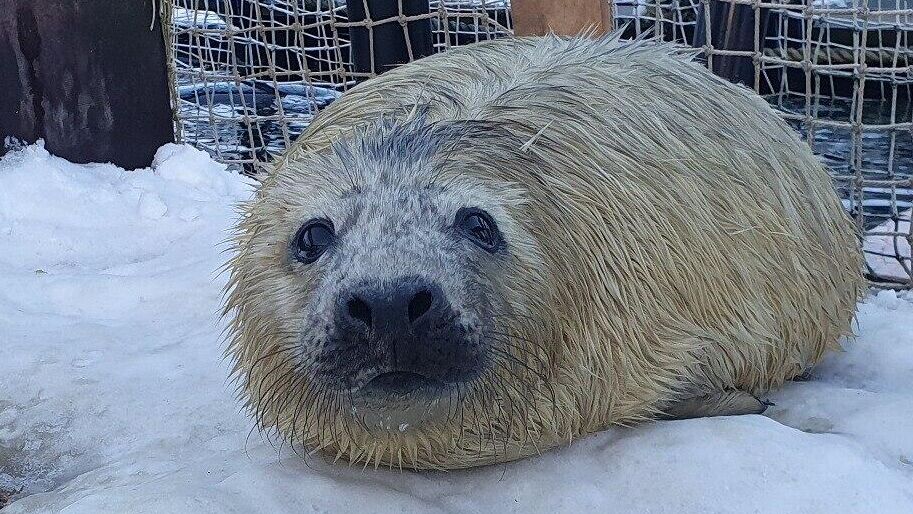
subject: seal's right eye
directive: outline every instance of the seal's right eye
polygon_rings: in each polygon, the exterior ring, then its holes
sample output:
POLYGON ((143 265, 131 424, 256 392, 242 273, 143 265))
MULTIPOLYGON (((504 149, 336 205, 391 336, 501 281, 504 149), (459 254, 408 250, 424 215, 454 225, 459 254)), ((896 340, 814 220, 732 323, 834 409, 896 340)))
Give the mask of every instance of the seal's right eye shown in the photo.
POLYGON ((333 242, 335 238, 335 233, 333 225, 329 220, 321 219, 314 219, 304 224, 299 230, 293 242, 293 253, 296 259, 305 264, 309 264, 315 262, 326 250, 333 242))

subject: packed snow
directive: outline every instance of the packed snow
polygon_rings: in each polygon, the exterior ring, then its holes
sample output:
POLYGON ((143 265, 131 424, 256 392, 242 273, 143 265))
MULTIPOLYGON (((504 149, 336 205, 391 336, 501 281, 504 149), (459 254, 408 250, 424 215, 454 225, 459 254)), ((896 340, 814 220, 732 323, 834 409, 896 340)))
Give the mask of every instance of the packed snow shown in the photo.
POLYGON ((903 283, 910 279, 909 268, 913 263, 910 244, 903 234, 911 234, 911 224, 909 220, 913 219, 913 209, 900 214, 897 221, 887 220, 871 230, 873 234, 866 239, 863 245, 864 249, 869 252, 866 257, 869 266, 876 270, 881 277, 903 283))
POLYGON ((250 196, 254 184, 189 146, 167 145, 160 150, 152 169, 125 171, 110 165, 74 165, 49 155, 39 143, 0 159, 0 495, 15 493, 4 513, 171 512, 546 512, 913 512, 913 294, 876 292, 859 305, 858 337, 819 366, 809 380, 791 383, 769 397, 775 404, 765 415, 652 423, 629 429, 612 429, 536 458, 480 469, 446 473, 412 473, 330 464, 315 456, 305 460, 259 436, 231 393, 218 313, 224 277, 215 271, 225 260, 223 241, 236 216, 234 204, 250 196))

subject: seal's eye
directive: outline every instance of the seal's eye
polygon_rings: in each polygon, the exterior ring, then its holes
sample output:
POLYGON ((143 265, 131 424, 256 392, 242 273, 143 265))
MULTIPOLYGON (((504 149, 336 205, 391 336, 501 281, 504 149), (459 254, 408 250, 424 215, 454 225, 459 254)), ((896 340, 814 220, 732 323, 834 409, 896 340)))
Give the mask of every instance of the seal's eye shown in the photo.
POLYGON ((501 241, 501 236, 493 219, 488 213, 480 209, 474 208, 462 208, 457 212, 456 221, 458 229, 472 239, 477 245, 490 252, 494 252, 501 241))
POLYGON ((335 238, 335 233, 333 225, 330 221, 323 219, 314 219, 304 224, 299 230, 293 242, 293 253, 296 259, 303 263, 308 264, 315 262, 333 242, 335 238))

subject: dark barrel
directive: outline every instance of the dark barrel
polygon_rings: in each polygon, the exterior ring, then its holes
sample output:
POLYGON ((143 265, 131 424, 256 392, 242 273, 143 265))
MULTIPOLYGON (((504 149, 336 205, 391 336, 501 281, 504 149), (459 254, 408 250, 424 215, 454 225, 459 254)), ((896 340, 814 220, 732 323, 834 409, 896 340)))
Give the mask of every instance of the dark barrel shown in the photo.
MULTIPOLYGON (((374 65, 372 69, 372 43, 368 28, 362 26, 350 27, 350 33, 354 71, 360 73, 382 73, 397 65, 404 64, 410 61, 409 47, 411 46, 413 60, 430 55, 433 50, 430 18, 407 22, 407 30, 396 20, 374 26, 370 29, 373 33, 373 55, 374 65), (405 39, 407 31, 409 38, 405 39)), ((400 0, 346 0, 349 22, 360 22, 370 19, 375 22, 399 16, 400 0)), ((430 13, 428 0, 401 0, 404 16, 415 16, 430 13)))
MULTIPOLYGON (((755 47, 755 13, 752 6, 728 3, 722 0, 709 0, 710 12, 709 18, 703 14, 703 3, 697 12, 695 35, 693 46, 702 48, 707 42, 706 23, 711 25, 714 49, 721 50, 753 51, 755 47)), ((755 79, 754 63, 751 57, 723 55, 714 55, 713 60, 712 72, 730 81, 753 87, 755 79)), ((764 37, 768 24, 769 9, 762 7, 759 11, 760 49, 765 45, 764 37)))
POLYGON ((0 153, 3 137, 11 136, 29 144, 43 138, 49 152, 74 162, 111 162, 127 169, 149 166, 158 147, 173 140, 173 127, 167 73, 165 46, 156 6, 149 0, 3 0, 0 10, 0 153))

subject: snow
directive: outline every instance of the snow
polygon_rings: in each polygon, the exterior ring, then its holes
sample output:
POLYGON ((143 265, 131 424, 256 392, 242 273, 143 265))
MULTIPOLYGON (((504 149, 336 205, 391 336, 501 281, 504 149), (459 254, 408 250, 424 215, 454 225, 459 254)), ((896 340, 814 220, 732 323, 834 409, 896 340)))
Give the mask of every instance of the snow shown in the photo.
POLYGON ((853 2, 850 0, 812 0, 812 6, 819 8, 826 9, 844 9, 853 7, 853 2))
POLYGON ((180 28, 192 28, 212 30, 226 30, 230 27, 218 13, 201 9, 190 9, 174 6, 172 12, 172 23, 180 28))
POLYGON ((911 233, 910 221, 913 217, 913 210, 909 210, 899 215, 899 221, 888 220, 870 230, 871 235, 867 236, 862 247, 867 251, 866 258, 868 264, 879 276, 902 283, 910 280, 910 276, 904 266, 913 266, 911 259, 911 245, 903 235, 911 233), (904 265, 898 258, 903 259, 904 265))
POLYGON ((74 165, 49 155, 39 143, 0 159, 0 492, 20 491, 3 513, 170 512, 506 512, 600 511, 607 512, 913 512, 913 294, 881 291, 859 305, 858 337, 818 367, 809 381, 792 382, 769 398, 776 403, 765 415, 653 423, 629 429, 613 429, 533 459, 480 469, 445 473, 405 473, 329 464, 315 456, 305 461, 284 448, 281 452, 258 434, 231 394, 217 313, 224 279, 215 271, 225 260, 223 241, 235 216, 234 205, 251 194, 253 184, 188 146, 168 145, 159 150, 153 169, 125 171, 110 165, 74 165))

